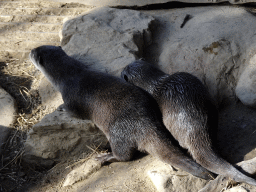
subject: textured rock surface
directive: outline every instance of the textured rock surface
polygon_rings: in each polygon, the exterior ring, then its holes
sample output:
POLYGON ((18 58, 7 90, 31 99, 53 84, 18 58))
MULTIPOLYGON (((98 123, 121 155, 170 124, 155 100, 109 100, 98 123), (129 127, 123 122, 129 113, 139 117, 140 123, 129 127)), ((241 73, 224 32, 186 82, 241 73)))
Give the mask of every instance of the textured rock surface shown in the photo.
POLYGON ((107 143, 107 139, 103 134, 91 121, 87 120, 81 120, 70 117, 65 111, 57 111, 45 116, 40 123, 34 125, 32 129, 28 132, 28 137, 25 143, 25 159, 29 160, 32 156, 39 157, 45 159, 50 159, 59 160, 62 158, 79 157, 82 153, 86 154, 92 152, 90 148, 96 148, 101 144, 103 145, 107 143))
POLYGON ((75 184, 72 189, 76 188, 78 192, 79 191, 83 191, 92 192, 99 190, 107 189, 110 191, 125 191, 123 192, 135 191, 156 192, 158 186, 152 181, 152 177, 149 173, 158 173, 160 175, 168 177, 168 181, 166 186, 163 187, 168 191, 191 191, 196 192, 203 186, 207 183, 207 181, 197 178, 181 170, 174 170, 168 165, 149 155, 147 156, 133 161, 125 162, 112 163, 108 166, 104 166, 100 168, 97 172, 92 175, 86 180, 81 181, 75 184), (125 175, 125 177, 122 176, 125 175))
POLYGON ((236 187, 226 190, 226 192, 247 192, 249 191, 245 188, 240 186, 236 186, 236 187))
POLYGON ((160 163, 159 164, 154 170, 150 170, 148 171, 148 175, 156 188, 158 192, 180 191, 197 191, 204 187, 204 186, 207 182, 207 181, 197 178, 181 170, 178 171, 168 165, 169 164, 160 163))
POLYGON ((9 126, 13 123, 14 123, 16 110, 15 106, 15 102, 13 98, 3 89, 0 86, 0 156, 2 152, 2 146, 5 142, 11 130, 9 126))
POLYGON ((85 179, 93 173, 97 171, 101 166, 101 162, 96 160, 92 158, 87 161, 80 166, 77 167, 68 174, 63 184, 64 187, 67 186, 73 185, 75 183, 85 179))
MULTIPOLYGON (((170 35, 169 40, 160 45, 162 51, 159 58, 159 64, 161 69, 169 73, 173 73, 179 71, 187 71, 199 77, 208 87, 212 95, 217 99, 219 103, 223 101, 224 98, 234 98, 236 86, 241 74, 246 66, 249 65, 250 61, 255 54, 255 48, 256 38, 254 34, 256 24, 256 20, 254 15, 241 8, 227 7, 221 7, 221 9, 214 7, 207 8, 187 9, 186 16, 184 14, 184 21, 187 16, 187 21, 180 23, 179 28, 170 35), (245 34, 241 26, 245 27, 249 32, 245 34)), ((247 91, 251 98, 253 93, 248 91, 251 87, 242 92, 247 91)), ((238 93, 239 99, 243 100, 238 93)))
MULTIPOLYGON (((121 6, 128 7, 132 6, 133 7, 139 6, 143 6, 155 4, 163 4, 169 2, 173 2, 174 0, 55 0, 53 1, 65 2, 69 2, 67 3, 73 2, 77 2, 82 3, 87 5, 100 6, 111 6, 116 7, 121 6)), ((176 1, 190 3, 214 3, 229 2, 233 4, 237 4, 251 2, 256 2, 252 0, 175 0, 176 1)))
POLYGON ((63 27, 61 44, 65 52, 69 55, 91 66, 92 68, 115 75, 119 75, 124 67, 137 58, 142 56, 142 47, 151 43, 151 34, 149 30, 150 25, 154 19, 150 16, 148 16, 138 11, 130 10, 107 8, 99 8, 87 14, 66 22, 63 27))
MULTIPOLYGON (((232 182, 229 178, 219 175, 218 177, 211 181, 206 184, 200 191, 201 192, 211 192, 220 191, 226 188, 227 188, 227 184, 230 183, 232 184, 232 182)), ((256 167, 255 169, 256 162, 256 158, 254 158, 249 160, 248 160, 237 163, 236 165, 239 167, 248 174, 250 175, 254 175, 256 172, 256 167)), ((248 190, 242 186, 237 186, 226 191, 241 192, 246 192, 250 190, 248 190)))

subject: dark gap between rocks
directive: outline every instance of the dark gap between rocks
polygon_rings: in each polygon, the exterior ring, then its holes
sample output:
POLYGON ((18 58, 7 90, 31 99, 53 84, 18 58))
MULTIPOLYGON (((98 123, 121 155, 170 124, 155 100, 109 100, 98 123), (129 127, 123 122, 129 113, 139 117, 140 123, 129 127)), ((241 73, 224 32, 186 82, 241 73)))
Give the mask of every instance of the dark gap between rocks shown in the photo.
MULTIPOLYGON (((231 4, 226 2, 216 3, 187 3, 177 2, 175 1, 173 2, 164 3, 160 4, 156 4, 141 6, 111 6, 112 8, 125 9, 142 10, 163 10, 167 9, 182 8, 194 7, 209 6, 213 6, 222 5, 239 6, 237 5, 231 4)), ((256 3, 249 3, 245 5, 249 7, 253 5, 256 6, 256 3)), ((245 6, 244 4, 240 4, 241 7, 241 5, 245 6)))

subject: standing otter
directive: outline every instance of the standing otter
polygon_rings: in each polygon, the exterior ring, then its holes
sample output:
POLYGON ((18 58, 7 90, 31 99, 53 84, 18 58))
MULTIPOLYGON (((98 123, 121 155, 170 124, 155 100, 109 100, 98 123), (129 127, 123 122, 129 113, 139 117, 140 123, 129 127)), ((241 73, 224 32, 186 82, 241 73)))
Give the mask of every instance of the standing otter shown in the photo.
POLYGON ((256 186, 256 180, 246 176, 240 172, 229 163, 220 157, 214 150, 212 146, 211 136, 215 133, 216 134, 218 123, 218 113, 209 93, 200 80, 189 73, 181 72, 170 75, 166 74, 150 64, 142 60, 138 60, 126 66, 121 75, 125 80, 133 84, 142 88, 151 94, 156 100, 159 106, 163 116, 163 122, 166 127, 183 148, 187 149, 191 155, 200 165, 214 173, 227 176, 238 182, 244 182, 256 186))
POLYGON ((195 162, 192 158, 187 156, 177 147, 172 144, 171 136, 162 123, 161 118, 161 114, 155 101, 147 92, 126 82, 125 80, 103 73, 92 70, 80 62, 68 56, 60 47, 50 46, 42 46, 32 50, 30 54, 30 58, 33 63, 49 80, 61 93, 64 101, 65 109, 72 114, 80 118, 92 120, 104 133, 109 141, 112 152, 98 157, 102 164, 106 162, 121 161, 127 161, 131 159, 135 150, 145 151, 167 163, 182 169, 198 177, 205 179, 212 179, 211 173, 195 162))

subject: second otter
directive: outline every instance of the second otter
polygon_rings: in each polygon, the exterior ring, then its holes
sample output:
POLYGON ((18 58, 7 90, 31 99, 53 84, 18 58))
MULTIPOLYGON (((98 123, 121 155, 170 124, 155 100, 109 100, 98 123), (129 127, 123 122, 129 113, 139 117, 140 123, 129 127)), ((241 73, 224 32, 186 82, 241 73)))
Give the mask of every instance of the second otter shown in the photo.
POLYGON ((125 80, 133 84, 142 88, 151 94, 157 101, 163 116, 163 122, 166 127, 183 148, 187 149, 196 162, 214 173, 227 176, 238 182, 244 182, 256 186, 256 181, 240 172, 229 163, 220 157, 213 149, 211 139, 218 126, 218 112, 207 90, 199 79, 188 73, 182 72, 171 75, 166 74, 147 62, 139 60, 128 65, 123 71, 121 75, 125 80))

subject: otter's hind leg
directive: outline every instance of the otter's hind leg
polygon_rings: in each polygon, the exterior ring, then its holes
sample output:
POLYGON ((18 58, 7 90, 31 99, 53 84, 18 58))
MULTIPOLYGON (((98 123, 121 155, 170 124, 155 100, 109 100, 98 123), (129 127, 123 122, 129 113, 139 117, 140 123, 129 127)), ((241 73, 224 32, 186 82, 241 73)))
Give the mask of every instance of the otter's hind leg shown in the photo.
POLYGON ((103 165, 108 162, 116 162, 118 161, 116 157, 114 156, 112 152, 108 153, 103 153, 97 156, 95 159, 101 162, 102 166, 103 165))
POLYGON ((112 151, 111 153, 103 153, 96 157, 96 159, 100 161, 102 165, 108 162, 128 161, 131 160, 135 151, 135 147, 129 142, 123 138, 121 139, 110 139, 109 141, 112 151))

